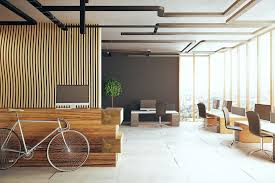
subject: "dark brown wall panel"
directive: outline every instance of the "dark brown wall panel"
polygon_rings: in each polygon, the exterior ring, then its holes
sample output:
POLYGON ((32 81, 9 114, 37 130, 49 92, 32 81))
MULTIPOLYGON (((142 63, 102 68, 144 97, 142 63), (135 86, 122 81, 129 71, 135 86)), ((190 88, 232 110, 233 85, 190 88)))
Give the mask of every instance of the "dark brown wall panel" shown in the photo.
POLYGON ((64 31, 52 24, 40 24, 33 26, 0 26, 0 108, 51 108, 55 107, 56 85, 89 85, 90 91, 90 107, 101 107, 100 78, 96 76, 101 73, 100 63, 101 61, 101 40, 99 28, 87 28, 86 35, 80 35, 79 29, 71 29, 64 31))
MULTIPOLYGON (((123 92, 121 96, 115 98, 114 103, 115 107, 124 107, 124 117, 125 121, 130 121, 131 110, 138 110, 140 106, 140 99, 154 100, 153 99, 165 102, 165 103, 174 105, 174 110, 178 110, 179 100, 179 62, 178 57, 134 57, 128 56, 124 54, 112 53, 112 57, 102 57, 102 72, 103 82, 107 79, 113 78, 118 79, 122 82, 123 92)), ((111 106, 111 98, 104 95, 103 92, 102 103, 103 107, 107 107, 111 106)), ((153 119, 154 115, 141 119, 144 121, 148 120, 150 121, 159 119, 153 119)))

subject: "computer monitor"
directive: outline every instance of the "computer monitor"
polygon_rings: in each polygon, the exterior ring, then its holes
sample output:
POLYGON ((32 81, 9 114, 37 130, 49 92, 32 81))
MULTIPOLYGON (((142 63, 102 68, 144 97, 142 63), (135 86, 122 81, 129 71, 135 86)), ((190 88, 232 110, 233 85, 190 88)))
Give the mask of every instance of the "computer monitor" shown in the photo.
POLYGON ((89 105, 89 86, 87 85, 57 85, 56 90, 56 106, 71 106, 68 108, 75 108, 78 106, 84 106, 89 105))
POLYGON ((141 100, 140 103, 140 110, 149 110, 147 111, 152 110, 156 110, 156 100, 141 100))

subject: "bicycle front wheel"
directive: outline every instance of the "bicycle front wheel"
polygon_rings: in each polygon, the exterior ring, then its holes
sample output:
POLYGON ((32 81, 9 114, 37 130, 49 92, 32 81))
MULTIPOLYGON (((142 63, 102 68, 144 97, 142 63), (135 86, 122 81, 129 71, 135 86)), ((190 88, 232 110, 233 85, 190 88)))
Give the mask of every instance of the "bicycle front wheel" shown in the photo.
POLYGON ((0 170, 4 170, 9 168, 13 166, 17 161, 20 156, 21 148, 21 142, 17 134, 13 131, 9 129, 3 128, 1 128, 0 131, 0 170))
POLYGON ((90 149, 88 140, 87 139, 83 134, 77 131, 73 130, 66 130, 68 131, 61 132, 54 136, 51 140, 48 146, 47 151, 47 157, 50 164, 56 169, 60 171, 72 171, 77 169, 83 165, 87 159, 89 154, 90 149))

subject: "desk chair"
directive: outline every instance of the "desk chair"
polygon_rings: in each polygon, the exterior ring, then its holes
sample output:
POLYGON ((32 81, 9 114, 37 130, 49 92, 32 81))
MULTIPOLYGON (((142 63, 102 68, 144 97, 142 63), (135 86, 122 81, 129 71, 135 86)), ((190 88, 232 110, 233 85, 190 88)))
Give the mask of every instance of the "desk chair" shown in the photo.
POLYGON ((262 152, 266 155, 267 155, 269 159, 272 159, 270 155, 266 152, 270 152, 268 150, 264 150, 264 143, 263 139, 266 138, 272 138, 272 135, 266 132, 262 131, 261 132, 261 127, 259 114, 253 111, 248 111, 246 114, 248 119, 249 125, 249 129, 250 133, 251 133, 259 137, 260 137, 260 149, 254 150, 249 153, 249 155, 253 155, 251 154, 258 152, 262 152))
POLYGON ((228 109, 225 107, 224 106, 222 110, 223 112, 225 121, 225 125, 226 129, 233 130, 234 134, 233 132, 233 141, 231 143, 230 147, 232 147, 232 145, 236 142, 234 136, 235 138, 235 132, 237 131, 239 132, 243 130, 243 129, 237 126, 231 126, 230 122, 229 113, 228 109))
POLYGON ((166 110, 167 106, 166 104, 161 102, 157 102, 156 105, 156 115, 159 119, 159 125, 162 126, 163 126, 162 121, 162 117, 166 115, 166 110))
POLYGON ((228 101, 224 100, 223 102, 223 106, 221 107, 226 107, 230 113, 231 111, 232 105, 232 101, 228 101))
POLYGON ((176 111, 176 105, 174 104, 167 104, 166 107, 167 110, 172 110, 176 111))
POLYGON ((213 116, 207 116, 206 111, 206 107, 204 103, 198 103, 197 105, 199 113, 199 117, 204 119, 206 121, 204 121, 205 123, 204 125, 205 127, 207 122, 207 126, 216 126, 216 124, 217 118, 213 116))
POLYGON ((275 113, 271 112, 270 115, 270 121, 271 123, 275 123, 275 113))
POLYGON ((270 115, 271 109, 271 105, 257 104, 255 104, 255 108, 254 110, 257 114, 258 112, 258 114, 260 118, 261 119, 270 121, 270 115))
POLYGON ((246 109, 245 108, 237 107, 232 107, 232 111, 231 109, 232 114, 240 115, 241 116, 245 116, 246 112, 246 109))
POLYGON ((220 105, 220 100, 213 100, 213 103, 212 108, 215 109, 219 109, 220 105))

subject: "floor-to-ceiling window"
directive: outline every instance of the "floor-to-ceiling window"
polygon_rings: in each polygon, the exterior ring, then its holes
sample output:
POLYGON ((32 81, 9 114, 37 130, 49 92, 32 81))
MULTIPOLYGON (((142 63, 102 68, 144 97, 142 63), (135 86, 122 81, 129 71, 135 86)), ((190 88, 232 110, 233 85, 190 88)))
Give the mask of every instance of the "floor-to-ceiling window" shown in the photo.
MULTIPOLYGON (((196 56, 194 61, 195 61, 195 100, 195 104, 199 103, 200 102, 204 103, 206 106, 207 108, 208 104, 208 72, 209 74, 208 65, 208 57, 206 56, 196 56)), ((198 118, 198 111, 196 106, 195 109, 195 117, 198 118)))
POLYGON ((182 58, 181 60, 186 60, 181 63, 182 68, 181 71, 182 94, 181 92, 183 115, 190 118, 197 117, 197 107, 196 105, 199 101, 205 103, 206 107, 209 105, 211 110, 212 102, 215 99, 220 99, 222 104, 223 99, 233 101, 233 105, 242 107, 248 110, 253 110, 256 103, 275 105, 275 73, 274 75, 275 67, 275 30, 271 32, 268 32, 240 45, 222 52, 215 53, 207 57, 191 56, 182 58))
POLYGON ((236 48, 232 50, 232 105, 234 106, 238 106, 238 93, 239 77, 239 52, 238 48, 236 48))
POLYGON ((272 47, 271 53, 272 59, 272 76, 273 84, 272 82, 273 86, 272 85, 273 92, 273 110, 275 107, 274 108, 275 102, 275 72, 274 74, 275 70, 275 31, 272 31, 271 35, 272 39, 271 47, 272 47))
POLYGON ((193 102, 193 57, 191 56, 183 56, 185 57, 180 57, 180 111, 182 119, 191 119, 193 114, 193 106, 192 108, 193 102))
POLYGON ((206 108, 208 107, 209 93, 209 56, 198 56, 192 55, 194 56, 182 56, 180 59, 180 109, 182 120, 194 120, 198 118, 198 114, 197 103, 201 102, 205 104, 206 108))
POLYGON ((220 100, 221 105, 224 97, 224 57, 222 53, 218 53, 212 56, 211 55, 210 64, 210 74, 211 86, 210 90, 211 94, 210 93, 211 98, 210 101, 211 103, 211 107, 213 104, 213 100, 220 100))
POLYGON ((249 77, 248 81, 249 87, 249 110, 253 110, 254 108, 254 106, 257 102, 257 39, 254 39, 248 43, 248 73, 249 77))
POLYGON ((231 53, 230 51, 226 51, 224 54, 225 58, 225 100, 230 101, 232 99, 231 96, 231 53))
POLYGON ((270 104, 270 50, 270 33, 266 33, 258 38, 259 43, 258 44, 259 48, 258 49, 258 58, 259 78, 259 85, 260 91, 258 95, 258 102, 262 104, 270 104))
POLYGON ((246 108, 246 96, 247 83, 246 85, 247 77, 247 64, 246 53, 247 55, 246 48, 246 44, 245 44, 239 47, 239 59, 240 65, 239 63, 240 71, 239 85, 240 95, 240 107, 245 108, 246 108))

